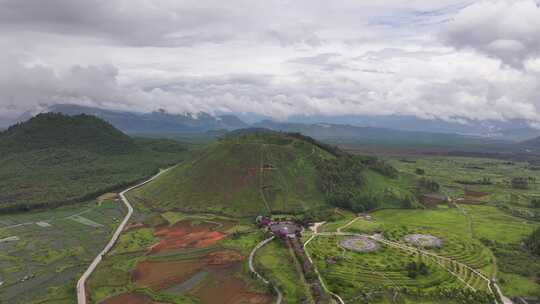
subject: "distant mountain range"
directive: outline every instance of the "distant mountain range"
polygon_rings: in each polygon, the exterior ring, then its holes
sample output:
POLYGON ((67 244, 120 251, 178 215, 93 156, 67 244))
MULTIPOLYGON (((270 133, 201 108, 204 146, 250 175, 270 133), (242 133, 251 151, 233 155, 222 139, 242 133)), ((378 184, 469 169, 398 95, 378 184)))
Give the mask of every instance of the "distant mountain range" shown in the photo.
POLYGON ((348 116, 337 116, 333 117, 323 116, 294 116, 289 118, 287 122, 312 124, 322 122, 337 124, 344 124, 362 127, 368 127, 394 129, 406 131, 411 131, 458 134, 465 135, 476 136, 514 141, 521 141, 540 136, 540 130, 530 127, 528 123, 524 120, 517 119, 504 121, 490 120, 481 121, 462 118, 457 118, 456 121, 447 121, 439 119, 424 119, 413 116, 401 115, 377 115, 373 116, 363 115, 350 115, 348 116))
POLYGON ((61 113, 72 116, 72 115, 85 114, 93 115, 107 121, 122 131, 128 134, 151 135, 180 135, 199 134, 216 130, 233 130, 248 127, 248 125, 233 115, 229 115, 213 116, 204 112, 195 114, 171 114, 164 111, 157 111, 149 113, 142 113, 115 111, 83 106, 63 104, 50 106, 47 111, 61 113))
POLYGON ((322 123, 311 124, 297 123, 282 123, 266 120, 255 124, 254 127, 265 128, 278 131, 289 132, 297 132, 324 141, 339 144, 407 145, 425 145, 447 147, 453 146, 458 147, 492 144, 505 144, 508 142, 482 137, 457 134, 427 132, 415 131, 409 131, 372 127, 362 127, 349 125, 322 123))
MULTIPOLYGON (((409 145, 465 148, 470 149, 478 146, 505 149, 513 142, 532 140, 540 135, 540 131, 529 127, 525 121, 517 120, 503 122, 491 121, 476 121, 464 120, 463 123, 423 119, 410 116, 343 116, 339 117, 295 116, 284 122, 264 120, 250 124, 246 123, 234 115, 212 115, 205 113, 170 114, 162 110, 149 113, 141 113, 111 110, 67 104, 52 105, 47 110, 51 112, 57 112, 72 116, 82 114, 94 115, 108 122, 125 133, 132 135, 155 136, 199 136, 216 137, 233 130, 255 127, 287 132, 299 132, 317 139, 337 144, 409 145)), ((30 119, 29 114, 19 120, 30 119)), ((530 144, 526 146, 517 145, 529 149, 530 144)))

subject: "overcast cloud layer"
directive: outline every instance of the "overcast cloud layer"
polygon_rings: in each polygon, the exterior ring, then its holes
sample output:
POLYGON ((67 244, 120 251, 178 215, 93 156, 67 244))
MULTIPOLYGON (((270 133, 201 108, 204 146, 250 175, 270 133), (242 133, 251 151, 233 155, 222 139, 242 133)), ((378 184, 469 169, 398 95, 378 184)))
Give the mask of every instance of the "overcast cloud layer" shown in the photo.
POLYGON ((163 108, 171 112, 250 112, 284 119, 292 115, 406 114, 425 118, 458 119, 525 119, 533 123, 540 123, 540 8, 536 0, 489 0, 485 1, 429 0, 328 1, 324 0, 151 1, 147 0, 0 0, 0 119, 16 117, 26 110, 39 111, 54 103, 72 103, 116 109, 147 111, 163 108))

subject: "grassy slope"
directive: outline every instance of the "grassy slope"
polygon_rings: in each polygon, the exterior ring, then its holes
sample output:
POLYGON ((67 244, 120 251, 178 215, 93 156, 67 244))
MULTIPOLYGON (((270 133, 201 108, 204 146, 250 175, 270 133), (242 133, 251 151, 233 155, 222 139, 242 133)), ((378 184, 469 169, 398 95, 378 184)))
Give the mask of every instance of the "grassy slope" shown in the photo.
POLYGON ((155 173, 158 169, 181 161, 187 150, 186 145, 173 140, 153 139, 133 139, 122 133, 107 123, 94 117, 85 115, 72 117, 50 113, 38 116, 22 124, 14 126, 0 134, 0 211, 18 211, 36 207, 48 207, 70 202, 81 201, 93 198, 104 192, 122 187, 155 173))
POLYGON ((395 179, 391 179, 376 172, 368 169, 364 173, 366 185, 364 188, 373 196, 380 197, 381 199, 381 208, 400 208, 400 200, 409 195, 411 195, 411 191, 415 185, 415 180, 409 175, 401 174, 395 179))
POLYGON ((147 147, 128 154, 105 155, 88 151, 75 149, 52 149, 32 151, 10 155, 0 159, 0 208, 7 208, 15 205, 52 204, 59 202, 65 202, 82 200, 96 196, 105 191, 122 187, 155 173, 159 168, 166 167, 181 160, 185 156, 184 151, 168 152, 155 151, 147 147))
POLYGON ((267 212, 269 208, 274 212, 294 213, 325 205, 323 194, 317 189, 316 182, 317 175, 315 165, 311 158, 318 157, 329 158, 330 154, 308 143, 287 137, 267 135, 261 137, 253 135, 236 139, 228 139, 213 145, 201 156, 185 163, 165 174, 154 182, 131 193, 132 197, 150 207, 165 210, 175 209, 190 212, 210 212, 244 216, 267 212), (275 169, 260 171, 262 164, 271 164, 275 169))

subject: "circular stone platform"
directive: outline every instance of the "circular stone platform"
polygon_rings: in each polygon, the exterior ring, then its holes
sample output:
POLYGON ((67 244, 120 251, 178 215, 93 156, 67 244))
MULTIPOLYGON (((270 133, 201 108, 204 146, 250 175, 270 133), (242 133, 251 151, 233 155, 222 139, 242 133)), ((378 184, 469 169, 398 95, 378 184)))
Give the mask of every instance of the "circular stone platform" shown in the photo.
POLYGON ((359 237, 353 237, 341 240, 340 242, 340 246, 346 249, 357 252, 372 252, 377 250, 380 248, 379 244, 375 241, 372 240, 367 237, 357 236, 359 237))
POLYGON ((271 223, 269 227, 271 232, 277 235, 281 234, 289 236, 293 236, 297 233, 302 231, 302 227, 294 223, 290 222, 273 222, 275 223, 271 223))
POLYGON ((429 248, 442 247, 443 243, 442 240, 434 236, 427 234, 409 234, 404 237, 405 242, 417 247, 429 248))

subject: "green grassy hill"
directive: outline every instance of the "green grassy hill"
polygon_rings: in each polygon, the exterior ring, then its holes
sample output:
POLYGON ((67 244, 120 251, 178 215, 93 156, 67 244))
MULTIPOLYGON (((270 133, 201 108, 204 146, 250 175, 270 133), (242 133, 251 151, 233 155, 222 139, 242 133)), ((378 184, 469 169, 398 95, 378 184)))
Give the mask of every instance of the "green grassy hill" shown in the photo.
POLYGON ((15 211, 26 210, 38 207, 50 207, 93 198, 107 191, 119 189, 154 173, 160 168, 179 162, 184 156, 187 149, 184 145, 172 140, 132 139, 102 120, 92 116, 82 115, 71 117, 60 114, 48 113, 39 115, 26 122, 11 127, 0 134, 0 211, 15 211))
MULTIPOLYGON (((297 134, 286 134, 259 130, 251 132, 240 132, 235 136, 229 136, 212 145, 201 155, 176 167, 153 182, 130 193, 131 197, 143 208, 162 210, 174 210, 188 212, 208 212, 239 216, 248 216, 264 213, 283 214, 296 214, 308 211, 329 208, 328 194, 321 185, 321 169, 324 162, 332 163, 336 158, 345 157, 329 147, 297 134)), ((377 187, 384 187, 385 180, 392 187, 388 177, 382 176, 360 163, 361 169, 369 176, 374 175, 378 178, 377 187)), ((363 192, 370 193, 370 183, 364 183, 363 192)))

